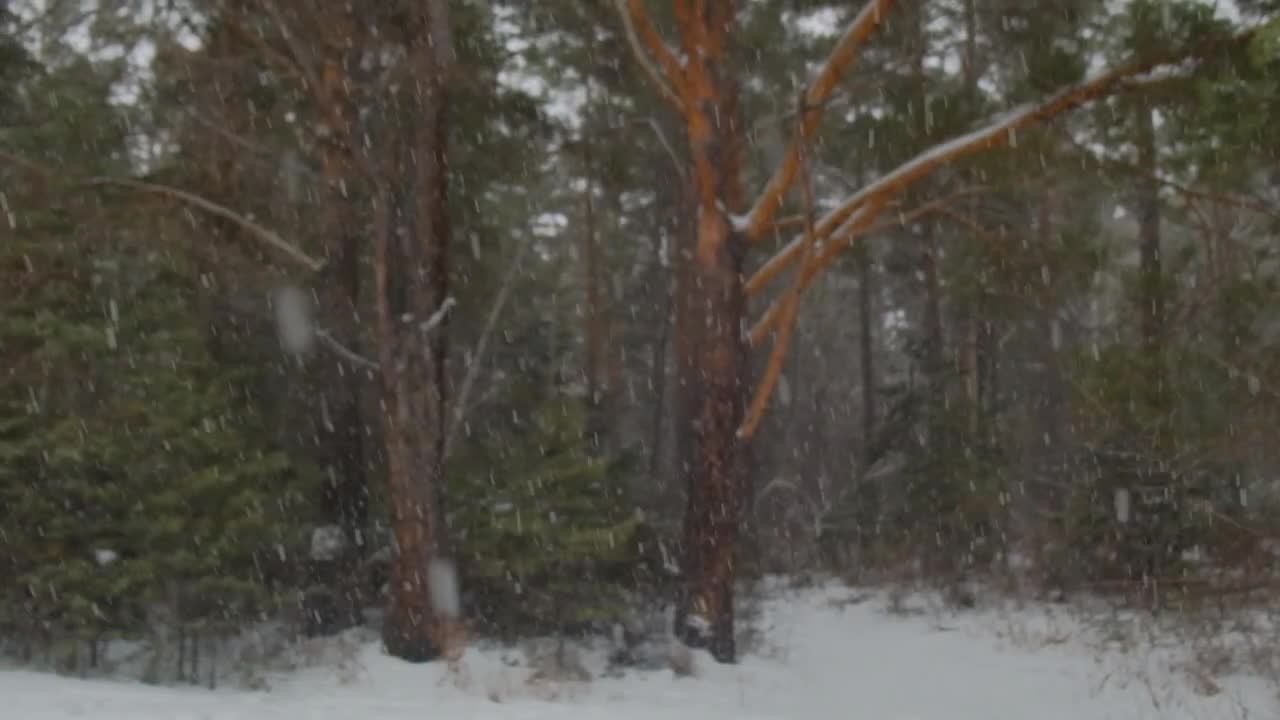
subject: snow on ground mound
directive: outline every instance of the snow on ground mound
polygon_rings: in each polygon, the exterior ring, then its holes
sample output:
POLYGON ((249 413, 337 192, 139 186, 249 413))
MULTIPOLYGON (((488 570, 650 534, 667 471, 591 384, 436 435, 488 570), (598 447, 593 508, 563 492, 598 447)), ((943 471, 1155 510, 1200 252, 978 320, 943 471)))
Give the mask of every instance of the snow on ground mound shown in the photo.
POLYGON ((884 596, 831 587, 785 593, 766 604, 761 620, 764 642, 738 666, 718 666, 699 656, 693 678, 680 678, 669 670, 604 677, 602 654, 587 652, 577 659, 597 676, 588 683, 549 679, 515 650, 471 649, 457 667, 408 665, 386 657, 373 645, 364 646, 353 662, 273 677, 270 692, 161 688, 107 681, 84 681, 22 671, 0 672, 1 716, 31 720, 231 720, 375 718, 386 720, 433 717, 467 720, 555 720, 679 718, 926 720, 1215 720, 1280 717, 1274 690, 1258 677, 1216 677, 1210 690, 1177 667, 1177 648, 1120 651, 1097 645, 1077 622, 1042 609, 945 615, 920 611, 888 612, 884 596))

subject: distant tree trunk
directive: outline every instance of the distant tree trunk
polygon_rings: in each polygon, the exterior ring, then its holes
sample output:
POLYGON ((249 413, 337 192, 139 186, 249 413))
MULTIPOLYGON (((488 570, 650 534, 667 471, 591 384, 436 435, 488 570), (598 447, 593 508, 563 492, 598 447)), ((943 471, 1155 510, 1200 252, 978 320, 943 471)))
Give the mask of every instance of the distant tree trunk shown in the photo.
MULTIPOLYGON (((1064 380, 1058 364, 1058 356, 1064 337, 1059 305, 1054 286, 1051 281, 1042 290, 1043 301, 1040 305, 1038 323, 1040 327, 1038 348, 1039 362, 1039 392, 1034 394, 1036 406, 1036 443, 1040 446, 1034 456, 1042 460, 1053 459, 1065 439, 1065 395, 1064 380)), ((1037 213, 1037 244, 1045 254, 1050 253, 1055 246, 1054 213, 1057 202, 1055 184, 1051 175, 1045 179, 1037 213)))
MULTIPOLYGON (((363 605, 363 586, 358 569, 364 543, 363 532, 368 519, 369 499, 363 441, 364 419, 361 407, 362 369, 344 360, 338 366, 340 378, 322 392, 321 444, 329 454, 329 476, 323 492, 321 508, 327 521, 341 529, 345 544, 339 557, 326 568, 324 583, 337 594, 337 608, 329 629, 342 629, 358 623, 363 605)), ((323 146, 322 169, 327 191, 322 210, 325 219, 323 230, 329 233, 330 265, 337 309, 334 331, 338 340, 353 352, 360 353, 359 295, 360 291, 359 238, 350 200, 344 191, 351 168, 349 159, 336 142, 330 141, 323 146)), ((350 106, 346 96, 343 70, 338 57, 326 64, 322 78, 337 106, 330 109, 330 115, 343 118, 345 125, 335 131, 350 136, 350 106)))
POLYGON ((607 423, 606 419, 604 370, 606 359, 606 329, 600 289, 601 271, 600 248, 597 234, 595 204, 595 171, 592 138, 584 135, 582 142, 585 181, 584 198, 584 218, 582 238, 582 262, 584 297, 584 315, 586 343, 585 374, 587 394, 587 420, 586 427, 591 446, 598 449, 603 445, 607 423))
POLYGON ((443 478, 445 328, 447 263, 450 227, 447 209, 446 76, 451 50, 446 6, 444 0, 429 0, 415 13, 410 60, 417 77, 409 158, 413 189, 411 238, 401 248, 400 257, 393 257, 388 188, 379 193, 375 264, 379 345, 392 525, 398 551, 393 562, 383 640, 391 655, 413 661, 426 661, 452 649, 445 645, 452 633, 433 605, 429 581, 433 559, 442 554, 443 533, 440 503, 443 478), (394 307, 393 278, 403 284, 403 308, 394 307))
MULTIPOLYGON (((340 528, 344 543, 337 558, 323 558, 318 580, 336 595, 333 617, 322 619, 320 626, 327 630, 339 630, 359 623, 364 602, 364 584, 359 572, 359 565, 365 544, 364 531, 368 521, 369 497, 364 450, 364 418, 361 406, 362 369, 349 362, 339 361, 337 377, 321 391, 321 413, 320 432, 321 444, 328 456, 329 470, 321 499, 321 510, 326 521, 340 528)), ((332 261, 341 313, 334 330, 335 336, 346 347, 357 353, 362 349, 358 339, 356 310, 359 288, 358 239, 345 224, 340 226, 343 234, 337 241, 339 248, 332 261)))
POLYGON ((859 334, 860 366, 862 390, 862 471, 867 471, 872 461, 870 452, 875 441, 876 409, 876 400, 874 356, 874 314, 873 299, 875 295, 874 282, 874 269, 872 265, 871 249, 865 240, 858 259, 859 281, 859 334))
POLYGON ((688 645, 706 648, 721 663, 735 659, 733 585, 743 486, 737 431, 743 416, 743 394, 746 369, 743 336, 746 305, 742 278, 745 241, 728 215, 743 208, 740 172, 741 146, 736 86, 726 49, 735 12, 733 0, 711 0, 695 4, 675 3, 686 56, 684 103, 697 214, 696 246, 678 260, 693 265, 689 272, 683 331, 695 334, 697 370, 681 390, 692 413, 693 460, 686 518, 686 563, 687 591, 677 617, 676 634, 688 645))
POLYGON ((1139 310, 1141 342, 1148 359, 1154 367, 1158 367, 1164 330, 1164 307, 1161 250, 1159 188, 1156 176, 1158 165, 1153 115, 1154 111, 1148 102, 1141 98, 1135 103, 1135 120, 1138 163, 1142 175, 1138 180, 1137 214, 1140 250, 1139 310))
MULTIPOLYGON (((980 286, 974 300, 966 308, 963 316, 964 340, 961 350, 961 362, 966 388, 966 395, 969 414, 969 434, 974 437, 980 437, 982 433, 982 423, 984 415, 982 377, 983 328, 987 309, 980 286)), ((975 101, 981 94, 978 86, 979 72, 977 61, 977 14, 974 0, 965 0, 963 4, 965 35, 963 58, 963 72, 966 94, 975 101)), ((977 210, 976 196, 968 200, 968 213, 970 218, 976 220, 977 210)), ((976 171, 967 172, 970 184, 978 185, 981 178, 976 171)))
MULTIPOLYGON (((941 449, 944 438, 942 414, 945 408, 945 354, 943 334, 943 320, 939 271, 939 247, 934 224, 927 219, 920 224, 920 269, 923 285, 922 330, 922 368, 925 380, 928 411, 928 441, 930 450, 935 452, 941 449)), ((925 55, 928 47, 925 5, 924 0, 912 0, 905 9, 909 12, 912 32, 911 57, 912 76, 915 84, 915 102, 912 110, 913 128, 920 143, 927 143, 930 133, 928 101, 928 80, 925 67, 925 55)))
POLYGON ((923 283, 923 304, 922 315, 923 335, 922 362, 929 402, 930 444, 936 448, 940 438, 936 436, 944 403, 944 347, 941 299, 941 290, 938 265, 938 245, 932 223, 926 220, 922 225, 920 266, 923 283))
MULTIPOLYGON (((688 192, 674 167, 657 168, 655 186, 660 188, 658 210, 666 220, 653 238, 653 262, 649 296, 661 309, 656 319, 656 330, 651 348, 651 381, 654 404, 652 419, 649 476, 660 498, 666 498, 668 486, 663 473, 667 433, 671 425, 669 421, 671 413, 667 403, 669 366, 668 357, 672 343, 673 314, 675 310, 675 289, 663 259, 663 240, 670 243, 667 252, 672 256, 678 254, 684 244, 681 240, 690 224, 685 220, 688 192)), ((676 464, 669 464, 665 469, 676 470, 676 464)), ((675 267, 679 267, 672 257, 667 260, 675 267)), ((673 472, 677 477, 682 473, 673 472)))

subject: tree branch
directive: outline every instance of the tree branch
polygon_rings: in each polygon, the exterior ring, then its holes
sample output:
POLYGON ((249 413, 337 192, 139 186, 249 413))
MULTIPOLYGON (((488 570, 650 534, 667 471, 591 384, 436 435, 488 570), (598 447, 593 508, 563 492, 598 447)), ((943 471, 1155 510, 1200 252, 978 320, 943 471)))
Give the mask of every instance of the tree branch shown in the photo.
POLYGON ((378 363, 355 352, 344 345, 334 337, 328 330, 318 329, 315 333, 316 338, 326 347, 340 357, 354 366, 361 367, 376 372, 381 370, 378 363))
MULTIPOLYGON (((748 295, 758 294, 801 256, 804 240, 802 236, 786 245, 748 279, 744 288, 748 295)), ((942 211, 957 200, 966 196, 972 196, 985 192, 988 188, 984 186, 975 186, 962 189, 943 197, 921 205, 890 220, 883 221, 868 229, 863 234, 873 234, 887 231, 896 226, 902 226, 928 215, 942 211)), ((847 246, 843 241, 835 243, 842 249, 847 246)), ((857 238, 848 238, 849 242, 857 238)))
POLYGON ((643 0, 615 0, 615 6, 633 54, 641 68, 654 84, 660 95, 680 112, 684 112, 684 102, 677 90, 682 84, 683 69, 678 59, 662 39, 645 12, 643 0), (657 58, 662 70, 653 64, 650 52, 657 58))
POLYGON ((872 198, 895 195, 939 168, 963 158, 978 154, 1014 141, 1018 130, 1043 122, 1112 92, 1127 80, 1161 67, 1172 65, 1194 58, 1203 58, 1213 51, 1247 40, 1255 31, 1251 29, 1236 35, 1209 40, 1183 52, 1139 61, 1108 71, 1093 78, 1063 89, 1041 102, 1022 106, 997 118, 982 128, 934 147, 894 170, 852 196, 818 222, 816 230, 820 240, 830 235, 858 209, 872 198))
POLYGON ((501 287, 495 298, 473 352, 471 354, 471 361, 458 392, 453 401, 452 418, 445 435, 444 444, 444 453, 447 458, 457 433, 469 408, 467 402, 481 369, 489 341, 496 327, 496 323, 510 295, 522 263, 531 243, 525 241, 513 258, 504 275, 501 287))
MULTIPOLYGON (((1204 58, 1213 51, 1245 41, 1255 33, 1254 28, 1232 36, 1209 40, 1183 52, 1131 63, 1062 90, 1045 100, 1010 111, 978 130, 939 145, 915 157, 854 194, 818 221, 814 232, 820 242, 833 235, 845 235, 841 228, 848 226, 850 219, 865 220, 858 212, 865 206, 884 204, 940 167, 1014 141, 1018 130, 1043 122, 1116 90, 1128 80, 1161 67, 1177 64, 1191 58, 1204 58)), ((794 242, 777 253, 762 268, 763 276, 748 283, 748 292, 756 291, 793 262, 799 254, 794 242)), ((819 267, 815 270, 805 269, 806 273, 816 273, 830 264, 837 249, 849 245, 852 240, 847 236, 841 242, 825 247, 815 261, 819 267)))
POLYGON ((866 43, 881 23, 884 14, 890 10, 896 0, 870 0, 850 24, 805 92, 803 105, 798 110, 800 116, 799 133, 788 149, 783 161, 768 182, 750 212, 745 224, 745 235, 751 243, 765 237, 774 216, 781 207, 787 192, 795 180, 800 168, 801 146, 812 138, 819 126, 829 99, 843 76, 856 60, 866 43))
MULTIPOLYGON (((761 382, 752 398, 743 422, 737 432, 737 438, 750 439, 757 430, 781 375, 794 333, 803 288, 801 286, 803 275, 797 274, 796 281, 781 301, 780 320, 781 324, 761 382)), ((797 130, 798 152, 797 159, 798 171, 803 177, 802 186, 804 225, 804 231, 800 262, 802 267, 807 266, 815 245, 813 221, 814 213, 812 178, 807 161, 807 146, 803 139, 805 120, 800 118, 797 130)), ((802 95, 800 105, 806 101, 802 95)))
MULTIPOLYGON (((857 239, 875 230, 889 226, 888 224, 872 225, 888 203, 889 198, 881 197, 872 200, 855 215, 838 235, 840 238, 837 242, 822 246, 817 255, 801 266, 795 285, 801 293, 808 289, 819 273, 829 267, 840 253, 857 239)), ((751 330, 749 337, 750 344, 754 346, 762 342, 765 335, 781 320, 785 320, 783 303, 775 301, 751 330)))
POLYGON ((201 209, 209 213, 230 221, 246 230, 260 241, 273 248, 286 258, 312 272, 318 272, 325 267, 324 261, 312 257, 271 230, 228 208, 211 200, 180 189, 168 186, 120 178, 98 177, 89 180, 89 184, 100 186, 117 186, 164 196, 201 209))

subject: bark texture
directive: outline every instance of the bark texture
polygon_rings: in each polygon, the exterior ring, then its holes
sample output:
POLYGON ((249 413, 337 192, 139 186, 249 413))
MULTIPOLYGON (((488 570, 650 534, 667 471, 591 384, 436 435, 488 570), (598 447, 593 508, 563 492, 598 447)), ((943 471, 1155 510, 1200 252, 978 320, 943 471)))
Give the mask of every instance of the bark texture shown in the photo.
POLYGON ((403 243, 393 243, 389 218, 390 193, 385 187, 376 210, 380 217, 375 261, 383 414, 391 503, 391 520, 397 552, 393 562, 383 640, 389 654, 411 661, 424 661, 452 652, 452 619, 439 616, 433 604, 430 582, 432 566, 444 553, 440 490, 443 479, 447 268, 450 227, 447 207, 446 76, 450 54, 447 19, 444 2, 422 2, 415 16, 411 62, 417 78, 413 99, 413 128, 406 170, 412 192, 406 205, 408 234, 403 243))
POLYGON ((740 180, 741 134, 738 122, 737 87, 726 51, 735 9, 733 0, 708 0, 704 2, 676 2, 676 14, 687 60, 683 75, 684 114, 692 164, 692 179, 697 221, 694 249, 681 253, 678 261, 687 264, 683 293, 682 348, 695 348, 696 372, 685 366, 681 390, 692 421, 692 448, 686 528, 686 561, 687 591, 677 617, 676 635, 691 646, 706 647, 716 659, 726 663, 735 659, 733 590, 737 539, 743 485, 737 431, 742 418, 745 363, 742 330, 746 307, 741 277, 745 238, 735 230, 728 213, 739 211, 743 204, 740 180))

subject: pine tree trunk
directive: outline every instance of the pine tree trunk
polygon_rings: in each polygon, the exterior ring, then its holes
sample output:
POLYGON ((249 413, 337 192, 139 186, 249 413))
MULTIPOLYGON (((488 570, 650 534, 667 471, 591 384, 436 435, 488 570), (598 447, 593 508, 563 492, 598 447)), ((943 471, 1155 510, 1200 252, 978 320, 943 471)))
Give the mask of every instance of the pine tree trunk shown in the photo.
POLYGON ((685 533, 687 590, 677 617, 676 635, 692 647, 706 647, 717 660, 730 663, 735 657, 733 587, 743 484, 737 431, 743 415, 743 393, 746 368, 742 333, 746 306, 742 282, 744 239, 735 230, 729 215, 743 206, 740 182, 741 134, 738 125, 737 89, 725 50, 734 16, 733 0, 710 0, 693 8, 681 2, 675 5, 687 56, 685 112, 697 214, 696 244, 691 253, 682 253, 678 262, 691 264, 686 277, 683 332, 693 335, 697 372, 686 372, 681 391, 691 412, 693 449, 685 533))
POLYGON ((446 619, 436 614, 428 581, 433 560, 443 554, 440 500, 443 477, 445 324, 444 320, 450 227, 447 209, 446 72, 449 49, 447 17, 441 0, 423 3, 411 58, 418 80, 411 153, 407 153, 413 188, 411 238, 393 258, 386 187, 376 210, 380 215, 375 265, 378 299, 378 327, 392 528, 398 549, 392 567, 383 641, 391 655, 411 661, 426 661, 451 650, 443 644, 449 636, 446 619), (403 286, 403 308, 394 308, 393 278, 403 286))
MULTIPOLYGON (((358 569, 364 543, 363 532, 368 519, 368 490, 363 441, 364 419, 361 407, 362 369, 345 361, 338 366, 339 378, 322 393, 321 444, 329 453, 329 476, 323 492, 321 508, 327 521, 341 529, 344 542, 340 555, 326 569, 332 576, 324 579, 336 595, 337 605, 330 630, 339 630, 359 623, 364 593, 358 569)), ((350 203, 341 189, 348 165, 332 142, 325 149, 323 170, 329 187, 329 196, 325 205, 326 229, 331 232, 333 285, 339 310, 334 331, 339 342, 355 353, 360 353, 358 312, 360 287, 359 238, 354 229, 350 203)))

